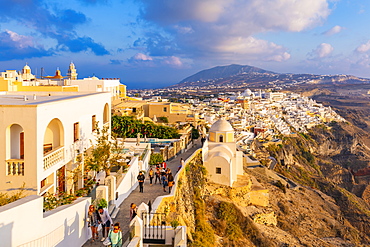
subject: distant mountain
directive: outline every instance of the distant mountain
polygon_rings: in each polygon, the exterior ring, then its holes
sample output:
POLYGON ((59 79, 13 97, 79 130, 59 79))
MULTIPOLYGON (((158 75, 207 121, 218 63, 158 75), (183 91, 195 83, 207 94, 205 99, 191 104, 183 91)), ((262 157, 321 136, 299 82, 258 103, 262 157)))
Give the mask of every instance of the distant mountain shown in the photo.
POLYGON ((231 64, 233 65, 223 66, 219 66, 209 69, 203 70, 193 75, 186 78, 179 83, 179 84, 188 82, 203 81, 212 80, 229 77, 241 74, 260 73, 265 73, 278 74, 273 72, 272 72, 261 69, 256 67, 245 65, 241 65, 231 64))
POLYGON ((349 75, 325 75, 278 73, 247 65, 239 65, 234 64, 226 66, 219 66, 204 70, 186 78, 177 84, 170 86, 170 88, 187 87, 223 86, 228 85, 235 87, 252 86, 258 86, 285 87, 300 84, 354 84, 369 83, 370 79, 361 78, 349 75))

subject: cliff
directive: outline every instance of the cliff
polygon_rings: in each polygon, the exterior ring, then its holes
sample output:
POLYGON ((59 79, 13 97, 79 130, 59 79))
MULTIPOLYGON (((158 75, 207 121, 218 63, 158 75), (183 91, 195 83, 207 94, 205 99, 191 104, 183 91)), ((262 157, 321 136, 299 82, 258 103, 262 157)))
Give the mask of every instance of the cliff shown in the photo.
POLYGON ((254 149, 259 152, 261 163, 268 165, 268 156, 274 156, 278 162, 274 172, 263 166, 251 168, 246 165, 244 176, 238 177, 238 184, 234 188, 211 183, 205 177, 206 171, 203 166, 200 153, 194 156, 193 160, 187 164, 178 182, 176 193, 173 200, 167 202, 163 207, 169 216, 169 220, 175 219, 188 226, 189 246, 368 246, 370 242, 370 233, 369 180, 364 179, 360 180, 351 173, 350 169, 357 170, 366 167, 367 149, 362 142, 362 138, 354 133, 351 125, 333 123, 330 128, 322 126, 313 129, 307 134, 300 134, 295 137, 283 138, 283 144, 266 147, 256 142, 254 149))

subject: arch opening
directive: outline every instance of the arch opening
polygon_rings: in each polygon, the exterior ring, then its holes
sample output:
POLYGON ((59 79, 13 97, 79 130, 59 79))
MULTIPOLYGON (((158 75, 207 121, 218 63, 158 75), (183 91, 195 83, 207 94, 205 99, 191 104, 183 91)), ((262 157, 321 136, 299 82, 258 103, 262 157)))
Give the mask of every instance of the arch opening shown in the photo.
POLYGON ((55 149, 64 145, 64 131, 63 126, 60 120, 56 118, 49 123, 45 131, 43 145, 43 153, 45 154, 55 149))

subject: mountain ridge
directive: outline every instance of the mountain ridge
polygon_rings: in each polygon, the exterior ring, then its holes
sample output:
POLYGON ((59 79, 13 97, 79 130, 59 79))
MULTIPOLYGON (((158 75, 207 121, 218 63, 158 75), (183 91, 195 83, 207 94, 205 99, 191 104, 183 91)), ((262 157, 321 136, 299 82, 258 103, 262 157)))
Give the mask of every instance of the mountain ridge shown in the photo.
POLYGON ((370 83, 370 79, 357 77, 352 75, 318 75, 306 73, 305 74, 279 73, 262 69, 254 66, 246 65, 230 64, 232 65, 218 66, 200 71, 192 75, 187 77, 178 83, 171 86, 168 88, 195 87, 204 87, 214 85, 220 86, 227 85, 238 87, 248 84, 248 86, 264 86, 268 84, 278 86, 283 86, 299 84, 353 84, 370 83))

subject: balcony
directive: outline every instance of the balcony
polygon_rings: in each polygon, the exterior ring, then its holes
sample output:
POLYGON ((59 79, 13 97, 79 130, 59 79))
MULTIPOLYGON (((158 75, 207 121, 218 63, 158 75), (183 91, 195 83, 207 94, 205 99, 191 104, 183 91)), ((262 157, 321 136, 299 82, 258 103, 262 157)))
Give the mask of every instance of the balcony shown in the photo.
POLYGON ((7 165, 7 175, 12 176, 24 176, 24 160, 22 159, 10 159, 6 161, 7 165))
POLYGON ((44 169, 45 170, 64 160, 64 147, 59 147, 50 151, 45 154, 43 159, 44 169))

